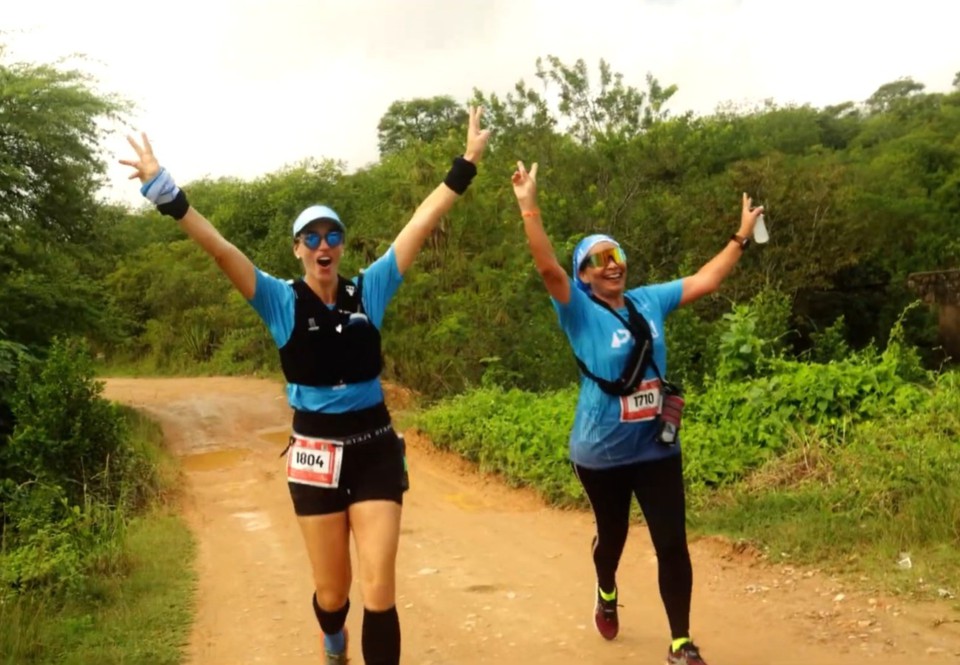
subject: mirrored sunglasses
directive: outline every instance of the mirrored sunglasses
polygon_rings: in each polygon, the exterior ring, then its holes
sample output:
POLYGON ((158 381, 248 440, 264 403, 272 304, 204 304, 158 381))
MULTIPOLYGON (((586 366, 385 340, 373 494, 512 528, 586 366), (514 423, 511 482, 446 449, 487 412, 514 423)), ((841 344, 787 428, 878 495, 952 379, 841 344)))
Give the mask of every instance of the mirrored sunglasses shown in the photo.
POLYGON ((619 247, 611 247, 585 257, 581 264, 580 269, 584 269, 588 266, 596 268, 603 268, 608 264, 611 259, 618 265, 622 266, 626 266, 626 256, 624 251, 619 247))
POLYGON ((320 232, 313 231, 301 234, 299 237, 306 247, 311 250, 315 250, 320 247, 322 241, 325 239, 330 248, 334 248, 342 244, 344 239, 344 233, 339 230, 331 230, 322 235, 320 232))

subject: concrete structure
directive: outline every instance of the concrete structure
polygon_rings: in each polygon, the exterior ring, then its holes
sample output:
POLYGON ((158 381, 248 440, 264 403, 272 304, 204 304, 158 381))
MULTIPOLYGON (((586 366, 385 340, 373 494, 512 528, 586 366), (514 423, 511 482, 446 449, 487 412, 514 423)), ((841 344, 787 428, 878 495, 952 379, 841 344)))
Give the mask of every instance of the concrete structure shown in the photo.
POLYGON ((955 362, 960 362, 960 269, 915 273, 908 276, 908 286, 917 293, 925 303, 938 306, 939 314, 939 336, 945 351, 955 362))

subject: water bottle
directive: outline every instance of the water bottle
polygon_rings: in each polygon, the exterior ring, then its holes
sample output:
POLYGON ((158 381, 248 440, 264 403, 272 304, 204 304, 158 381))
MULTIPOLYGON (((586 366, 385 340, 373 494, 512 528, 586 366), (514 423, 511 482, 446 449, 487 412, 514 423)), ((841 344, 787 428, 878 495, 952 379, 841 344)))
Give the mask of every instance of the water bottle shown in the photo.
POLYGON ((753 233, 753 238, 755 243, 761 244, 768 243, 769 237, 764 221, 764 217, 762 213, 757 218, 753 233))
POLYGON ((682 414, 685 405, 685 401, 678 391, 665 390, 663 397, 661 412, 659 415, 659 427, 658 438, 661 443, 668 446, 674 445, 677 441, 678 430, 680 429, 682 414))

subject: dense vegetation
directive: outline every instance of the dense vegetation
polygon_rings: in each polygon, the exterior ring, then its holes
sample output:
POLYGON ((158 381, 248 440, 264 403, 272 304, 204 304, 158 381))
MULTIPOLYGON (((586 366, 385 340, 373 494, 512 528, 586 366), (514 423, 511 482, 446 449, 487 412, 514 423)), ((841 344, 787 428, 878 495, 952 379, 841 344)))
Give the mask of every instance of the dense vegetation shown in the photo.
POLYGON ((97 94, 82 73, 44 66, 0 65, 0 372, 0 663, 95 662, 178 662, 187 624, 193 575, 185 569, 192 550, 192 539, 180 521, 164 515, 166 499, 177 484, 176 472, 162 451, 160 429, 138 414, 104 399, 89 345, 118 339, 112 302, 103 282, 114 269, 113 259, 124 239, 109 226, 119 213, 102 205, 93 196, 105 167, 99 157, 100 123, 114 119, 124 108, 120 102, 97 94))

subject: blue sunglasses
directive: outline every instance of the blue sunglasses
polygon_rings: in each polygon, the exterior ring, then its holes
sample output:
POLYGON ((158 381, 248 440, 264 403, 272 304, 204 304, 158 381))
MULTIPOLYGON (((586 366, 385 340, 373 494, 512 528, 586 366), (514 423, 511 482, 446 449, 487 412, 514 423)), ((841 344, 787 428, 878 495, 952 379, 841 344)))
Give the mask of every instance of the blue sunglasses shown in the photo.
POLYGON ((334 248, 342 244, 344 239, 344 233, 339 230, 331 230, 324 234, 314 231, 304 233, 299 236, 300 240, 311 250, 315 250, 320 247, 322 241, 325 239, 330 248, 334 248))

